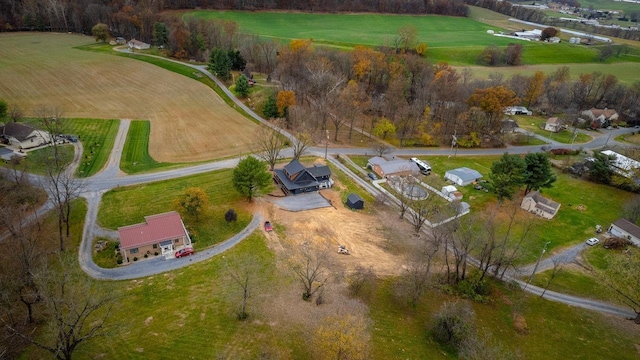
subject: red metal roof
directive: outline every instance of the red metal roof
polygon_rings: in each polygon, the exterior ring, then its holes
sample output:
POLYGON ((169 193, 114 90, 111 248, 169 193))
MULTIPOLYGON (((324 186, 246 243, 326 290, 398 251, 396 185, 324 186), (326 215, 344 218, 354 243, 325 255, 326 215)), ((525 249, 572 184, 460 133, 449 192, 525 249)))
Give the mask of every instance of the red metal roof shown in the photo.
POLYGON ((125 249, 133 248, 160 242, 166 240, 170 240, 186 236, 185 228, 180 216, 176 211, 166 213, 148 216, 145 217, 145 222, 143 223, 120 227, 118 229, 121 247, 125 249))

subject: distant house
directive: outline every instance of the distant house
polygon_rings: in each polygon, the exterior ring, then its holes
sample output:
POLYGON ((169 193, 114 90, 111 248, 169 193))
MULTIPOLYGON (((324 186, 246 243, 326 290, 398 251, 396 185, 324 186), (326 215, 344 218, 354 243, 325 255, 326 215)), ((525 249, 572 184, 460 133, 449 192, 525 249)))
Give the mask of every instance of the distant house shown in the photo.
POLYGON ((640 227, 628 220, 623 218, 621 218, 612 223, 608 230, 609 233, 614 236, 627 239, 631 241, 635 246, 640 246, 640 227))
POLYGON ((586 117, 587 117, 591 124, 591 128, 601 128, 610 126, 613 122, 619 118, 618 113, 613 109, 601 109, 591 108, 593 109, 583 111, 581 114, 586 117))
POLYGON ((191 240, 188 234, 179 214, 174 211, 145 217, 145 222, 118 228, 118 232, 120 240, 120 250, 124 263, 134 261, 134 257, 141 258, 145 255, 162 255, 166 257, 172 257, 176 248, 191 245, 191 240))
POLYGON ((562 122, 559 118, 555 117, 550 117, 546 122, 544 128, 545 131, 550 131, 556 133, 564 129, 562 122))
POLYGON ((461 168, 454 169, 446 172, 444 178, 451 181, 456 184, 460 186, 465 186, 471 184, 477 180, 483 177, 478 171, 469 168, 463 167, 461 168))
POLYGON ((504 133, 511 133, 515 132, 518 127, 519 129, 519 126, 515 120, 511 119, 504 119, 506 120, 502 120, 501 132, 504 133))
POLYGON ((46 131, 36 129, 20 123, 9 122, 0 127, 0 138, 2 142, 11 146, 19 147, 21 149, 27 149, 47 144, 52 141, 51 135, 46 131))
POLYGON ((381 157, 375 157, 368 160, 368 165, 370 165, 373 171, 381 178, 386 178, 390 176, 405 176, 419 173, 420 169, 414 161, 402 159, 394 160, 389 161, 381 157))
POLYGON ((521 38, 537 41, 540 40, 542 34, 542 30, 538 29, 534 29, 530 31, 526 31, 514 32, 514 36, 521 38))
POLYGON ((521 204, 521 208, 525 210, 547 219, 552 219, 557 213, 560 207, 560 204, 552 200, 548 199, 544 197, 537 191, 532 191, 525 195, 521 204))
POLYGON ((526 107, 520 106, 509 106, 511 107, 506 107, 503 112, 507 115, 532 115, 532 111, 528 110, 526 107))
POLYGON ((134 39, 133 39, 128 42, 128 44, 129 48, 134 49, 141 50, 145 50, 150 48, 150 44, 134 39))
POLYGON ((348 195, 346 203, 347 206, 352 209, 363 209, 364 205, 364 202, 362 198, 356 194, 352 193, 348 195))
POLYGON ((284 166, 284 168, 274 170, 274 180, 286 195, 317 191, 321 189, 330 188, 333 184, 331 177, 331 172, 328 166, 324 165, 315 165, 311 167, 304 167, 297 159, 293 159, 290 163, 284 166))
POLYGON ((600 152, 612 158, 611 163, 611 169, 618 174, 625 177, 629 178, 636 177, 639 171, 640 167, 640 162, 610 150, 605 150, 600 152))
POLYGON ((123 37, 117 37, 115 41, 116 44, 119 45, 123 45, 127 42, 126 41, 123 37))

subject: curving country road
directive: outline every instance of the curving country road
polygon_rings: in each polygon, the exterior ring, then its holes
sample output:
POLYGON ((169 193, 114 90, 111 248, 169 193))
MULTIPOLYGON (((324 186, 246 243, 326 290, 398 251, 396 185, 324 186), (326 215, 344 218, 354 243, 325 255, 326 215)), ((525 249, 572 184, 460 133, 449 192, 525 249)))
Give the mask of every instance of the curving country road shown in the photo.
MULTIPOLYGON (((120 123, 113 150, 107 164, 101 172, 85 180, 84 191, 80 196, 86 199, 88 206, 79 253, 79 261, 82 269, 92 277, 105 280, 122 280, 143 277, 172 270, 208 259, 229 249, 240 242, 258 228, 262 220, 259 214, 255 214, 250 224, 235 236, 211 248, 201 251, 190 257, 167 260, 161 257, 149 259, 113 269, 99 268, 92 259, 92 240, 99 230, 96 224, 97 215, 102 195, 113 187, 133 185, 188 176, 221 169, 235 167, 239 159, 222 160, 189 167, 146 174, 126 175, 119 170, 120 160, 130 122, 124 118, 120 123)), ((547 299, 629 318, 635 317, 635 313, 627 309, 600 302, 562 294, 547 290, 544 296, 547 299)), ((369 183, 352 172, 333 157, 337 155, 360 155, 373 154, 372 149, 350 148, 331 148, 329 160, 353 179, 366 190, 375 196, 379 191, 369 183)), ((569 148, 597 149, 609 144, 625 145, 613 141, 614 137, 635 129, 606 130, 606 134, 587 133, 596 137, 588 143, 569 145, 552 142, 547 139, 547 148, 554 148, 558 147, 569 148)), ((541 151, 541 146, 510 146, 500 149, 483 149, 457 150, 454 156, 500 155, 506 151, 510 153, 525 153, 541 151)), ((274 126, 263 119, 237 99, 220 81, 207 71, 205 66, 185 63, 163 58, 165 60, 173 61, 196 69, 212 79, 235 103, 255 119, 268 126, 274 126)), ((393 154, 400 156, 420 156, 438 155, 452 156, 450 148, 427 149, 393 149, 393 154)), ((544 289, 529 285, 508 274, 508 280, 517 282, 529 292, 540 295, 544 289)), ((312 148, 308 151, 320 155, 324 154, 325 148, 312 148)), ((277 128, 281 133, 292 141, 296 141, 295 137, 284 130, 277 128)), ((37 212, 41 214, 52 208, 49 202, 37 212)), ((544 269, 549 259, 545 259, 537 269, 544 269)), ((81 148, 76 146, 76 158, 82 154, 81 148)), ((37 185, 40 176, 29 176, 37 185)))

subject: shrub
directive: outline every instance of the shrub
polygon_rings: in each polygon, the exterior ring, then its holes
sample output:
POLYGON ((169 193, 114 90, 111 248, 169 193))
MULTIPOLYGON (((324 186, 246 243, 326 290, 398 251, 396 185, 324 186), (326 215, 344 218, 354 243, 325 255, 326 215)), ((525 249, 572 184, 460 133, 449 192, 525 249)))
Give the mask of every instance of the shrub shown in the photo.
POLYGON ((154 256, 158 256, 160 254, 157 252, 158 251, 154 252, 154 256))
POLYGON ((148 254, 144 254, 144 258, 148 258, 148 254))
POLYGON ((554 155, 568 155, 572 153, 572 150, 564 148, 561 148, 557 149, 552 149, 550 152, 554 155))
POLYGON ((136 258, 135 256, 133 259, 134 262, 138 260, 137 256, 136 258))
POLYGON ((117 264, 120 265, 123 263, 123 259, 120 257, 118 257, 117 260, 117 264))
POLYGON ((225 214, 225 220, 228 222, 235 222, 237 219, 237 214, 233 209, 229 209, 225 214))
POLYGON ((454 302, 446 302, 434 316, 431 331, 435 340, 441 344, 454 347, 456 350, 460 350, 466 339, 474 333, 474 327, 475 315, 469 303, 460 301, 454 302))

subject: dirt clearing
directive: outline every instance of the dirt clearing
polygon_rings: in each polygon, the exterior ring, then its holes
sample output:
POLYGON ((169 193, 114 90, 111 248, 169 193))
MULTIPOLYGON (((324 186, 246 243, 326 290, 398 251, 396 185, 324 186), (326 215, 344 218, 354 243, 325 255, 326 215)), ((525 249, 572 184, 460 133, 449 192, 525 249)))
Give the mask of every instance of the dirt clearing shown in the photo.
POLYGON ((0 33, 0 96, 11 105, 18 105, 28 117, 35 115, 39 106, 60 107, 65 117, 146 120, 151 120, 150 155, 156 160, 162 162, 184 162, 204 160, 235 155, 248 152, 255 129, 258 125, 243 117, 230 107, 210 88, 192 79, 144 62, 112 55, 79 50, 72 47, 90 43, 94 40, 87 36, 50 33, 0 33))

